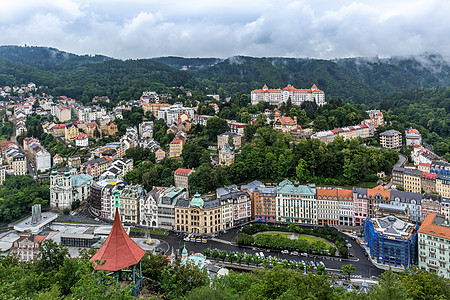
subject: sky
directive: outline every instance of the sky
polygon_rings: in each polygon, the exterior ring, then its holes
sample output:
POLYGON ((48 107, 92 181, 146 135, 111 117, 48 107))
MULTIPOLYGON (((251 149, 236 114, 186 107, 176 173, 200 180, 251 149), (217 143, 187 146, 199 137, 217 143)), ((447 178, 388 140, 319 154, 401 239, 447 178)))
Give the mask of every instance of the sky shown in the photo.
POLYGON ((425 52, 437 53, 447 56, 450 49, 450 20, 450 0, 409 0, 405 1, 385 0, 352 1, 340 0, 316 0, 302 1, 280 0, 275 1, 263 0, 121 0, 15 0, 2 0, 0 12, 0 45, 21 45, 46 46, 77 54, 100 54, 122 59, 147 58, 171 55, 189 57, 215 57, 224 58, 236 55, 325 58, 390 56, 419 54, 425 52))

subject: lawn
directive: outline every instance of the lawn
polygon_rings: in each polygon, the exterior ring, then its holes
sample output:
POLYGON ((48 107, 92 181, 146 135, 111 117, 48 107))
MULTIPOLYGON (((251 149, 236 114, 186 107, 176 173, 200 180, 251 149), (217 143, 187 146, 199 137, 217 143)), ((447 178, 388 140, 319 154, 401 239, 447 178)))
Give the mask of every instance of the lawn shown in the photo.
POLYGON ((311 244, 312 242, 320 240, 321 239, 319 239, 315 237, 303 235, 301 235, 300 234, 299 239, 307 240, 306 241, 311 244))
POLYGON ((160 235, 168 235, 168 233, 167 232, 154 230, 140 229, 132 228, 131 231, 133 232, 137 232, 153 234, 160 235))

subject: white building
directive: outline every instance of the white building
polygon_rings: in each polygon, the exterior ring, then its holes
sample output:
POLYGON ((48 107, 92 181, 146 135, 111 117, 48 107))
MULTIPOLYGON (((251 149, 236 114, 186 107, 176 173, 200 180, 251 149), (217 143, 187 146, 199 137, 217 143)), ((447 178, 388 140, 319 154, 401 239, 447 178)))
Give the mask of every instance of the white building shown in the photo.
POLYGON ((221 204, 222 221, 222 225, 224 230, 231 228, 234 226, 233 217, 233 200, 230 198, 225 198, 220 200, 221 204))
POLYGON ((435 273, 446 278, 450 278, 450 222, 443 215, 437 214, 430 214, 424 220, 418 231, 418 241, 419 267, 424 270, 435 273))
POLYGON ((421 145, 422 143, 422 138, 420 132, 416 129, 411 128, 405 131, 406 145, 406 146, 421 145))
POLYGON ((168 126, 172 125, 175 120, 179 120, 184 121, 188 119, 191 120, 194 118, 195 110, 189 107, 184 107, 180 104, 175 104, 169 107, 165 107, 161 108, 158 112, 158 119, 163 119, 168 126))
POLYGON ((227 199, 232 202, 233 208, 233 226, 244 223, 251 220, 251 199, 249 194, 238 189, 237 185, 231 185, 216 189, 217 198, 223 203, 227 199))
POLYGON ((326 104, 325 99, 325 93, 317 88, 315 84, 309 89, 297 89, 290 85, 282 89, 269 89, 265 84, 262 89, 251 90, 251 104, 255 105, 260 102, 267 102, 272 105, 280 105, 287 102, 290 97, 293 105, 300 106, 304 102, 315 102, 319 106, 326 104))
POLYGON ((90 186, 93 182, 93 177, 89 175, 85 174, 74 175, 73 172, 65 172, 63 175, 53 171, 50 177, 50 207, 62 210, 66 208, 71 208, 72 203, 77 200, 83 201, 88 199, 90 195, 90 186))
POLYGON ((83 133, 84 134, 81 134, 77 135, 75 139, 75 143, 76 147, 88 147, 88 135, 83 133))
POLYGON ((149 192, 145 198, 141 198, 140 207, 140 225, 143 226, 158 228, 158 203, 159 197, 164 190, 164 188, 154 188, 149 192))

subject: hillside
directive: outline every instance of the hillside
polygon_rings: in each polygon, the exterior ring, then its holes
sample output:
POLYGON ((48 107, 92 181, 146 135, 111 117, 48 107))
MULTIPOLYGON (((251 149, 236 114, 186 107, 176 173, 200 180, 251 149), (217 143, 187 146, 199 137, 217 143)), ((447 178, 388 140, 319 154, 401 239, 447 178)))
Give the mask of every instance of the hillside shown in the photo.
POLYGON ((369 103, 380 100, 392 94, 416 89, 448 85, 450 81, 450 65, 439 55, 424 54, 416 57, 395 57, 387 59, 379 59, 353 58, 330 60, 283 58, 258 58, 238 56, 227 59, 208 68, 192 71, 191 74, 205 82, 222 88, 231 94, 249 93, 252 89, 259 88, 266 83, 269 87, 278 88, 283 87, 290 83, 297 88, 308 88, 315 82, 318 87, 326 92, 329 98, 338 98, 357 103, 369 103))
POLYGON ((31 82, 47 87, 46 92, 55 95, 63 95, 74 98, 86 103, 90 101, 94 96, 107 95, 113 100, 126 100, 139 98, 143 90, 155 90, 159 92, 168 92, 168 88, 182 86, 195 89, 199 84, 189 73, 176 70, 160 62, 149 60, 120 60, 99 56, 79 56, 49 48, 37 47, 8 47, 0 47, 0 86, 7 85, 13 85, 31 82))
POLYGON ((180 71, 184 67, 186 67, 188 71, 192 71, 207 68, 212 66, 224 60, 215 58, 187 58, 181 57, 170 56, 166 57, 162 57, 152 58, 152 60, 160 62, 170 66, 180 71))

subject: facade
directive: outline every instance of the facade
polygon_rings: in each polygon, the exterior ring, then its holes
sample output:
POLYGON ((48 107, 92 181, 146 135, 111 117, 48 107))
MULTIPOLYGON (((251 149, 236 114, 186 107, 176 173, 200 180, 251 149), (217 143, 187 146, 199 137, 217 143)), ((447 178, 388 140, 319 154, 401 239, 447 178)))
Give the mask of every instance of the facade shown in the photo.
POLYGON ((436 192, 443 197, 448 198, 450 198, 450 175, 448 175, 438 174, 436 178, 436 192))
POLYGON ((86 174, 74 175, 69 172, 65 172, 64 174, 60 174, 56 171, 52 171, 50 178, 50 207, 62 210, 66 208, 71 208, 72 202, 79 200, 80 201, 88 200, 90 195, 90 186, 93 182, 93 177, 86 174))
POLYGON ((225 133, 218 135, 217 138, 218 145, 217 146, 219 149, 224 146, 230 146, 229 143, 230 136, 233 140, 233 145, 234 149, 238 149, 241 147, 242 143, 242 136, 238 134, 231 132, 225 132, 225 133))
POLYGON ((267 222, 276 222, 276 207, 277 187, 272 187, 258 186, 254 188, 253 197, 253 210, 254 210, 253 214, 255 220, 263 220, 267 222))
POLYGON ((420 132, 416 129, 411 128, 405 131, 406 145, 407 146, 420 145, 422 144, 422 140, 420 132))
POLYGON ((169 157, 171 158, 180 157, 183 149, 183 142, 179 139, 176 138, 170 142, 169 147, 169 157))
POLYGON ((81 148, 88 147, 88 135, 86 134, 80 134, 76 136, 75 140, 75 144, 76 146, 81 148))
POLYGON ((450 222, 443 215, 437 214, 430 214, 424 220, 418 231, 418 253, 419 257, 418 262, 419 268, 439 275, 446 278, 450 278, 450 222))
POLYGON ((51 168, 51 156, 49 152, 40 144, 39 140, 32 138, 25 138, 23 142, 24 144, 24 148, 29 157, 31 162, 37 171, 43 172, 51 168))
POLYGON ((363 188, 353 187, 353 197, 354 201, 353 210, 353 216, 354 226, 363 226, 364 222, 369 215, 369 201, 367 191, 367 189, 363 188))
POLYGON ((102 158, 99 158, 87 161, 81 164, 80 169, 80 173, 88 174, 94 178, 97 179, 108 167, 108 162, 104 157, 100 157, 102 158))
POLYGON ((410 222, 416 223, 420 223, 422 220, 422 194, 418 193, 414 193, 403 191, 391 190, 391 199, 390 204, 400 206, 407 208, 410 214, 410 222))
POLYGON ((428 215, 433 214, 440 214, 441 212, 441 208, 442 196, 434 194, 424 194, 421 203, 421 209, 422 215, 421 217, 423 221, 428 215))
POLYGON ((437 174, 430 173, 423 171, 422 173, 421 180, 421 184, 422 190, 426 193, 436 193, 436 184, 437 174))
POLYGON ((164 229, 173 230, 175 227, 175 205, 179 199, 185 199, 186 189, 182 188, 174 187, 170 187, 163 191, 160 195, 158 199, 158 226, 164 229))
POLYGON ((240 224, 245 223, 251 220, 252 212, 252 203, 249 194, 238 189, 237 185, 231 185, 216 189, 217 198, 222 202, 226 199, 230 199, 233 204, 233 227, 240 224))
POLYGON ((416 248, 417 238, 417 232, 418 226, 401 220, 392 215, 379 218, 368 218, 365 220, 363 229, 365 241, 369 250, 369 255, 378 262, 377 263, 386 265, 386 267, 392 266, 405 268, 417 264, 417 252, 416 248))
POLYGON ((20 261, 24 262, 28 262, 39 259, 40 255, 40 247, 41 243, 45 240, 51 240, 57 243, 61 243, 61 234, 56 231, 45 231, 35 234, 21 235, 17 240, 13 242, 11 249, 11 254, 16 256, 20 261))
POLYGON ((349 226, 353 226, 353 194, 352 190, 341 189, 331 188, 316 188, 317 198, 317 213, 318 225, 322 225, 322 226, 326 224, 330 226, 344 225, 349 226))
POLYGON ((6 148, 4 152, 5 159, 8 164, 9 165, 10 165, 14 175, 26 175, 28 171, 27 164, 27 160, 26 156, 22 150, 16 144, 12 144, 12 145, 6 148))
POLYGON ((164 151, 161 147, 157 147, 159 148, 155 151, 155 161, 158 162, 162 161, 167 155, 166 151, 164 151))
POLYGON ((185 197, 189 197, 189 176, 191 176, 195 171, 192 169, 188 169, 178 168, 178 169, 174 171, 174 181, 175 187, 178 187, 185 188, 187 192, 185 197))
POLYGON ((277 186, 277 222, 293 223, 313 225, 317 225, 317 210, 316 189, 310 186, 300 185, 297 182, 293 183, 286 179, 277 186))
POLYGON ((175 206, 175 223, 176 225, 175 230, 183 232, 187 232, 197 234, 212 234, 222 230, 222 225, 221 204, 219 199, 207 200, 202 198, 199 194, 195 194, 193 198, 189 200, 180 198, 175 206))
POLYGON ((374 210, 377 205, 382 204, 389 204, 391 200, 391 191, 384 188, 384 187, 380 185, 372 189, 367 189, 368 207, 368 216, 374 216, 374 210))
POLYGON ((154 117, 158 118, 158 113, 161 108, 165 108, 170 106, 169 104, 161 103, 144 103, 142 106, 144 114, 145 115, 149 110, 154 117))
POLYGON ((114 122, 108 122, 105 126, 105 128, 103 132, 106 135, 115 136, 118 132, 118 128, 116 123, 114 122))
POLYGON ((140 209, 140 225, 143 226, 156 228, 159 227, 158 222, 158 203, 159 197, 165 188, 158 187, 154 187, 146 196, 145 198, 141 198, 140 209))
POLYGON ((228 146, 223 146, 218 150, 219 157, 218 161, 219 165, 227 166, 233 164, 235 159, 235 154, 234 149, 228 146))
POLYGON ((66 125, 65 123, 65 140, 68 141, 72 141, 76 139, 76 138, 79 134, 79 130, 77 126, 75 124, 71 123, 67 123, 66 125))
POLYGON ((403 187, 404 184, 403 181, 405 169, 406 168, 394 166, 392 170, 392 184, 398 187, 403 187))
POLYGON ((195 112, 193 108, 188 107, 184 107, 180 104, 175 104, 169 107, 163 107, 158 110, 158 119, 163 119, 168 126, 169 124, 169 126, 173 124, 175 120, 179 120, 183 121, 188 120, 192 120, 194 117, 195 112), (182 116, 184 115, 185 117, 182 116))
POLYGON ((440 213, 449 221, 450 221, 450 199, 446 198, 443 198, 441 202, 441 209, 440 213))
POLYGON ((395 130, 388 130, 380 134, 380 143, 384 149, 392 149, 399 150, 402 146, 402 134, 399 132, 395 130))
POLYGON ((319 106, 326 104, 325 99, 325 93, 317 88, 315 84, 309 89, 297 89, 290 85, 289 85, 283 89, 269 89, 265 84, 262 89, 251 90, 251 102, 253 106, 260 102, 267 102, 271 105, 280 105, 283 103, 287 103, 289 98, 291 100, 293 105, 300 106, 304 102, 308 101, 311 102, 315 102, 319 106))
POLYGON ((405 168, 403 176, 403 187, 405 191, 416 193, 421 193, 422 189, 422 171, 414 169, 411 169, 405 168))
POLYGON ((140 204, 142 199, 146 197, 145 191, 141 185, 126 185, 120 192, 119 196, 120 202, 119 211, 122 223, 135 224, 139 224, 140 214, 140 204))
POLYGON ((297 119, 295 116, 294 119, 293 119, 289 117, 280 117, 280 116, 279 111, 275 112, 274 121, 272 126, 274 130, 283 134, 286 134, 301 128, 297 123, 297 119))

